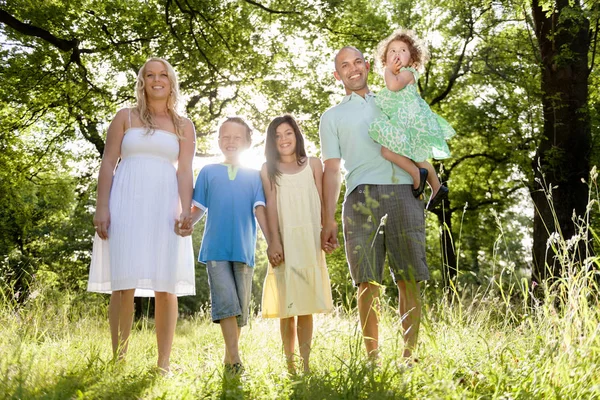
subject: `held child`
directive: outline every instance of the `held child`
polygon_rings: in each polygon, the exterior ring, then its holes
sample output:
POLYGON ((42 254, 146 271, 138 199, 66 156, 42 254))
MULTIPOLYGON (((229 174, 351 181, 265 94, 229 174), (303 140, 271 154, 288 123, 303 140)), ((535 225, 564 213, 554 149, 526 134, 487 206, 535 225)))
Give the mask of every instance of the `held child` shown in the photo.
MULTIPOLYGON (((208 211, 199 257, 199 261, 206 264, 210 289, 212 321, 220 324, 225 344, 225 354, 224 361, 226 372, 241 373, 243 369, 238 347, 241 328, 247 324, 252 283, 255 249, 257 233, 255 217, 264 233, 268 238, 264 194, 259 171, 240 167, 239 158, 241 152, 249 147, 251 142, 251 129, 242 118, 232 117, 225 120, 219 128, 219 146, 224 156, 224 163, 206 165, 200 172, 197 178, 193 194, 192 220, 194 224, 208 211)), ((185 235, 192 233, 181 229, 178 233, 185 235)))
POLYGON ((320 159, 306 156, 303 137, 295 120, 289 114, 274 119, 268 127, 265 149, 266 161, 261 170, 261 176, 266 196, 269 239, 268 256, 270 263, 264 285, 262 303, 262 317, 267 318, 280 318, 280 329, 289 372, 294 373, 294 348, 297 335, 304 371, 308 373, 313 327, 312 313, 330 312, 333 307, 329 277, 320 239, 321 223, 323 168, 320 159))
POLYGON ((426 208, 431 211, 448 196, 448 189, 439 182, 434 167, 426 160, 430 158, 441 159, 448 158, 451 154, 445 141, 456 134, 454 130, 443 118, 434 113, 418 93, 416 82, 420 76, 417 70, 422 69, 428 57, 427 50, 411 31, 399 29, 378 45, 377 58, 383 66, 386 87, 377 95, 376 103, 382 111, 382 116, 373 121, 369 129, 371 138, 382 145, 382 156, 407 171, 414 180, 413 195, 418 198, 424 190, 425 180, 431 186, 432 194, 426 208))

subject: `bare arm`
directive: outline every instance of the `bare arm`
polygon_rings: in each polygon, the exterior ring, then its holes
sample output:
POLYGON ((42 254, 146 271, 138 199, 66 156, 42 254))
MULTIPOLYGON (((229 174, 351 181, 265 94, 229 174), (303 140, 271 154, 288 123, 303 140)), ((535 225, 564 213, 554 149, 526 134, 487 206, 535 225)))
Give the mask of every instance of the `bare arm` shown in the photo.
POLYGON ((255 208, 255 215, 262 232, 266 239, 268 244, 270 234, 269 227, 268 225, 266 211, 264 206, 260 205, 255 208))
POLYGON ((174 230, 176 234, 184 237, 192 234, 194 230, 194 226, 205 214, 205 210, 192 204, 190 215, 190 224, 188 227, 184 227, 181 225, 179 220, 175 220, 174 230))
POLYGON ((284 259, 284 256, 279 224, 278 218, 277 197, 277 189, 276 185, 271 185, 268 175, 266 164, 263 165, 260 173, 266 200, 266 216, 269 235, 266 239, 268 245, 267 254, 270 261, 273 266, 279 266, 284 259))
POLYGON ((396 75, 393 71, 394 66, 392 64, 392 69, 386 66, 384 76, 385 83, 388 90, 396 92, 404 88, 409 84, 415 82, 414 79, 413 73, 407 70, 399 71, 396 75))
POLYGON ((323 200, 323 226, 321 234, 321 244, 324 251, 329 245, 334 248, 339 246, 337 238, 338 226, 335 217, 337 207, 337 203, 341 188, 340 158, 335 158, 324 161, 324 168, 322 184, 323 200))
POLYGON ((179 142, 180 150, 179 152, 177 174, 178 184, 178 188, 182 211, 179 220, 182 228, 188 228, 192 226, 192 221, 190 213, 193 188, 193 179, 192 164, 196 149, 195 132, 193 124, 190 120, 186 119, 184 129, 184 136, 179 142))
MULTIPOLYGON (((325 213, 324 209, 323 192, 323 165, 318 157, 311 157, 310 160, 312 171, 319 197, 321 206, 321 225, 323 228, 324 222, 324 217, 325 213)), ((322 247, 327 253, 331 253, 335 248, 330 242, 322 243, 322 247)))
POLYGON ((107 239, 110 222, 109 200, 115 168, 120 157, 120 151, 129 110, 123 109, 118 112, 108 128, 106 142, 99 173, 98 180, 97 193, 96 212, 93 220, 96 231, 101 239, 107 239))

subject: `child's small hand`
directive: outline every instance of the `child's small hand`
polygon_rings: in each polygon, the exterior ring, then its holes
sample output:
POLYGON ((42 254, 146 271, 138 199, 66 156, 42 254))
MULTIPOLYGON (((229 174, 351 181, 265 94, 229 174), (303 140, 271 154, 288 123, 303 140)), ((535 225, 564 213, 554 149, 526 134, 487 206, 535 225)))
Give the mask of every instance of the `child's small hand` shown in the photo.
POLYGON ((183 238, 192 234, 194 230, 194 226, 190 223, 189 227, 184 227, 182 222, 180 221, 182 220, 175 220, 174 229, 175 233, 183 238))
POLYGON ((284 261, 284 257, 283 250, 281 243, 274 243, 268 247, 267 252, 268 258, 273 267, 277 267, 278 266, 284 261))
POLYGON ((399 57, 395 57, 393 61, 391 70, 395 76, 396 75, 400 72, 401 65, 401 61, 399 57))
POLYGON ((191 209, 189 210, 183 210, 180 215, 179 220, 180 224, 180 228, 186 230, 190 229, 192 226, 192 220, 191 209))
POLYGON ((324 250, 326 254, 330 254, 337 249, 338 246, 336 246, 333 244, 329 242, 325 242, 327 243, 324 243, 323 250, 324 250))

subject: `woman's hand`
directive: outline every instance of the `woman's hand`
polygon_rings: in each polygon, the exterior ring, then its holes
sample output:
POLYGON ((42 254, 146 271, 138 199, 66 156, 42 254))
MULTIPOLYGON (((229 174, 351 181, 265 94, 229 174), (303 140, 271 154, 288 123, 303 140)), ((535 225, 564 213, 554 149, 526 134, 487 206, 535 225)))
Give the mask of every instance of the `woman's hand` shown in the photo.
POLYGON ((96 232, 100 238, 104 240, 108 239, 108 231, 110 224, 110 212, 108 207, 101 207, 96 209, 96 213, 95 213, 93 221, 96 232))
POLYGON ((180 229, 185 230, 189 230, 191 227, 193 232, 193 225, 192 220, 191 209, 187 209, 189 210, 183 210, 180 215, 179 219, 180 229))
POLYGON ((192 234, 194 230, 194 227, 192 223, 188 228, 184 228, 179 220, 175 219, 177 220, 174 220, 174 230, 176 234, 182 237, 184 237, 188 236, 192 234))
POLYGON ((276 242, 268 246, 267 252, 268 258, 273 267, 276 267, 280 265, 284 260, 283 248, 280 242, 276 242))

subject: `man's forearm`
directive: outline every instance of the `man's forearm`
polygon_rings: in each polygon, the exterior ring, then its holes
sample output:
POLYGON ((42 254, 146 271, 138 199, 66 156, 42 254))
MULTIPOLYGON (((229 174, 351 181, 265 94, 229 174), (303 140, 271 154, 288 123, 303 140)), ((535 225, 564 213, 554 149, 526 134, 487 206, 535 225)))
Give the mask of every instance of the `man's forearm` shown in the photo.
POLYGON ((340 194, 341 186, 341 175, 339 171, 325 169, 323 176, 323 188, 324 216, 323 221, 329 221, 334 220, 337 207, 337 202, 340 194))

